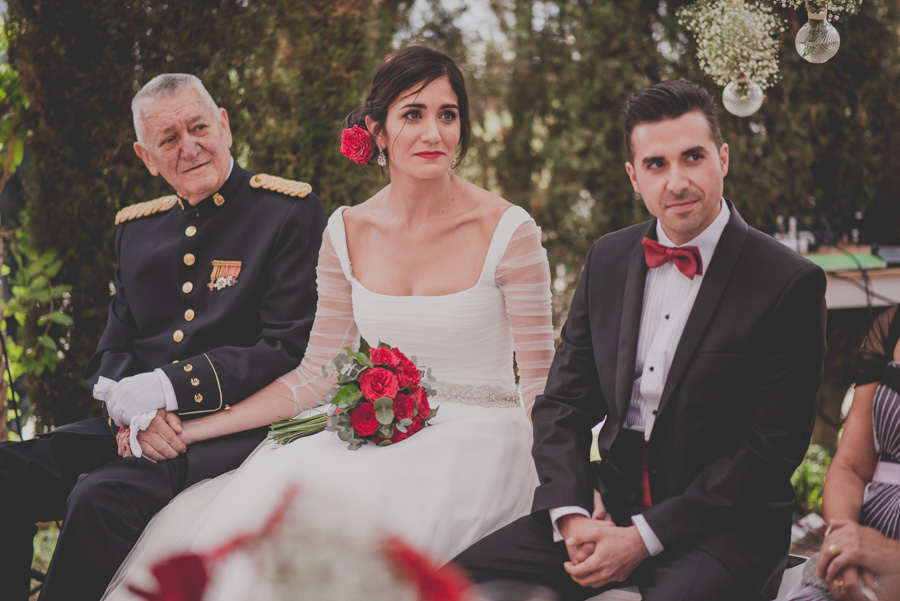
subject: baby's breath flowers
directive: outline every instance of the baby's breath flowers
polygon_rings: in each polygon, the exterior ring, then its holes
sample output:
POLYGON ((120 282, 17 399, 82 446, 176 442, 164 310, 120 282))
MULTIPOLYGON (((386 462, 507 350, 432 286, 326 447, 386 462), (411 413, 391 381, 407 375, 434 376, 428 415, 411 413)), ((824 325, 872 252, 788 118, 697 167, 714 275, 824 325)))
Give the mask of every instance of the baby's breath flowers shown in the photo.
POLYGON ((786 8, 798 8, 805 5, 807 9, 808 13, 820 14, 825 12, 836 13, 847 11, 853 11, 861 4, 862 0, 774 0, 786 8))
POLYGON ((694 4, 680 8, 677 13, 679 23, 692 32, 697 42, 697 56, 701 69, 714 79, 718 85, 725 86, 734 81, 746 79, 755 83, 764 89, 774 84, 778 78, 778 54, 779 46, 778 33, 784 30, 784 25, 776 18, 771 5, 739 0, 699 0, 694 4))

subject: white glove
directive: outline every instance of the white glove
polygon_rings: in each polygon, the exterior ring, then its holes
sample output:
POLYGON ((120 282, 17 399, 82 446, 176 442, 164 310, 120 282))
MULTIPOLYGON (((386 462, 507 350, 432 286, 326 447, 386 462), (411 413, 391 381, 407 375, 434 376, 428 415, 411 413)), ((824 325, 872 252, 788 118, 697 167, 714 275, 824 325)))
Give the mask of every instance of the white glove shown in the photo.
POLYGON ((110 418, 119 426, 129 426, 132 419, 138 415, 162 409, 177 408, 177 402, 171 382, 162 370, 157 369, 152 372, 146 372, 124 378, 117 383, 107 388, 109 380, 101 377, 94 389, 94 397, 105 401, 110 418))
POLYGON ((138 458, 142 458, 142 449, 137 438, 138 433, 148 427, 157 414, 156 410, 138 415, 132 418, 130 424, 130 441, 131 451, 134 456, 138 458))

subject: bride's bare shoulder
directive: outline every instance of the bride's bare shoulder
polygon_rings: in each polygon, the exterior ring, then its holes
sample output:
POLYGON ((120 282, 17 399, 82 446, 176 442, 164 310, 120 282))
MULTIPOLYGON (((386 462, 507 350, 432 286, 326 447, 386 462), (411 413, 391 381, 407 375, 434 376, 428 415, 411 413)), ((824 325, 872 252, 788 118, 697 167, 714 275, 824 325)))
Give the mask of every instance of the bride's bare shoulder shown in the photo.
POLYGON ((345 227, 350 227, 362 225, 371 224, 376 220, 379 212, 379 208, 385 198, 387 188, 384 188, 368 199, 360 204, 347 207, 342 214, 345 227))
POLYGON ((473 201, 473 206, 477 207, 480 219, 492 228, 497 224, 504 213, 513 205, 508 201, 496 194, 469 182, 466 182, 466 193, 473 201))

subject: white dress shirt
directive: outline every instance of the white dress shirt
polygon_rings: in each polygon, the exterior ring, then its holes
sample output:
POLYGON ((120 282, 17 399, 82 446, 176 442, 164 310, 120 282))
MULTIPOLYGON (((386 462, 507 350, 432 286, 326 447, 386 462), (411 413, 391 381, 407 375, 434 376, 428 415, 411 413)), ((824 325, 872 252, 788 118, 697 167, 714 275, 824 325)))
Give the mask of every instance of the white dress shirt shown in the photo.
MULTIPOLYGON (((647 270, 632 392, 623 427, 643 433, 645 441, 650 441, 657 411, 668 373, 687 320, 703 281, 703 275, 697 275, 691 279, 682 274, 670 260, 659 267, 647 270)), ((719 213, 710 225, 694 238, 681 246, 695 246, 699 248, 704 274, 711 262, 715 249, 730 216, 727 204, 721 199, 719 213)), ((663 551, 663 546, 642 515, 638 514, 631 519, 651 555, 655 556, 663 551)), ((558 528, 558 520, 565 515, 574 514, 590 516, 582 507, 569 506, 550 509, 555 541, 563 540, 558 528)), ((657 242, 665 246, 676 247, 663 230, 661 223, 656 221, 657 242)))

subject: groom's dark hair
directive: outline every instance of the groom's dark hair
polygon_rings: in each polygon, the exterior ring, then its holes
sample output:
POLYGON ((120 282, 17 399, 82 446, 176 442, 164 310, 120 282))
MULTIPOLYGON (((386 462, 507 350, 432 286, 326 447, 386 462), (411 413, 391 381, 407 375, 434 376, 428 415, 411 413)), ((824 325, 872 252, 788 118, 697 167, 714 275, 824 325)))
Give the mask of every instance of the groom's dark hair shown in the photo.
POLYGON ((723 145, 723 139, 717 123, 717 111, 715 101, 705 88, 685 80, 671 80, 661 82, 633 94, 626 103, 623 110, 623 119, 626 149, 629 162, 634 160, 631 139, 632 130, 640 124, 657 122, 668 119, 675 119, 691 111, 699 111, 705 116, 709 124, 711 137, 718 149, 723 145))

